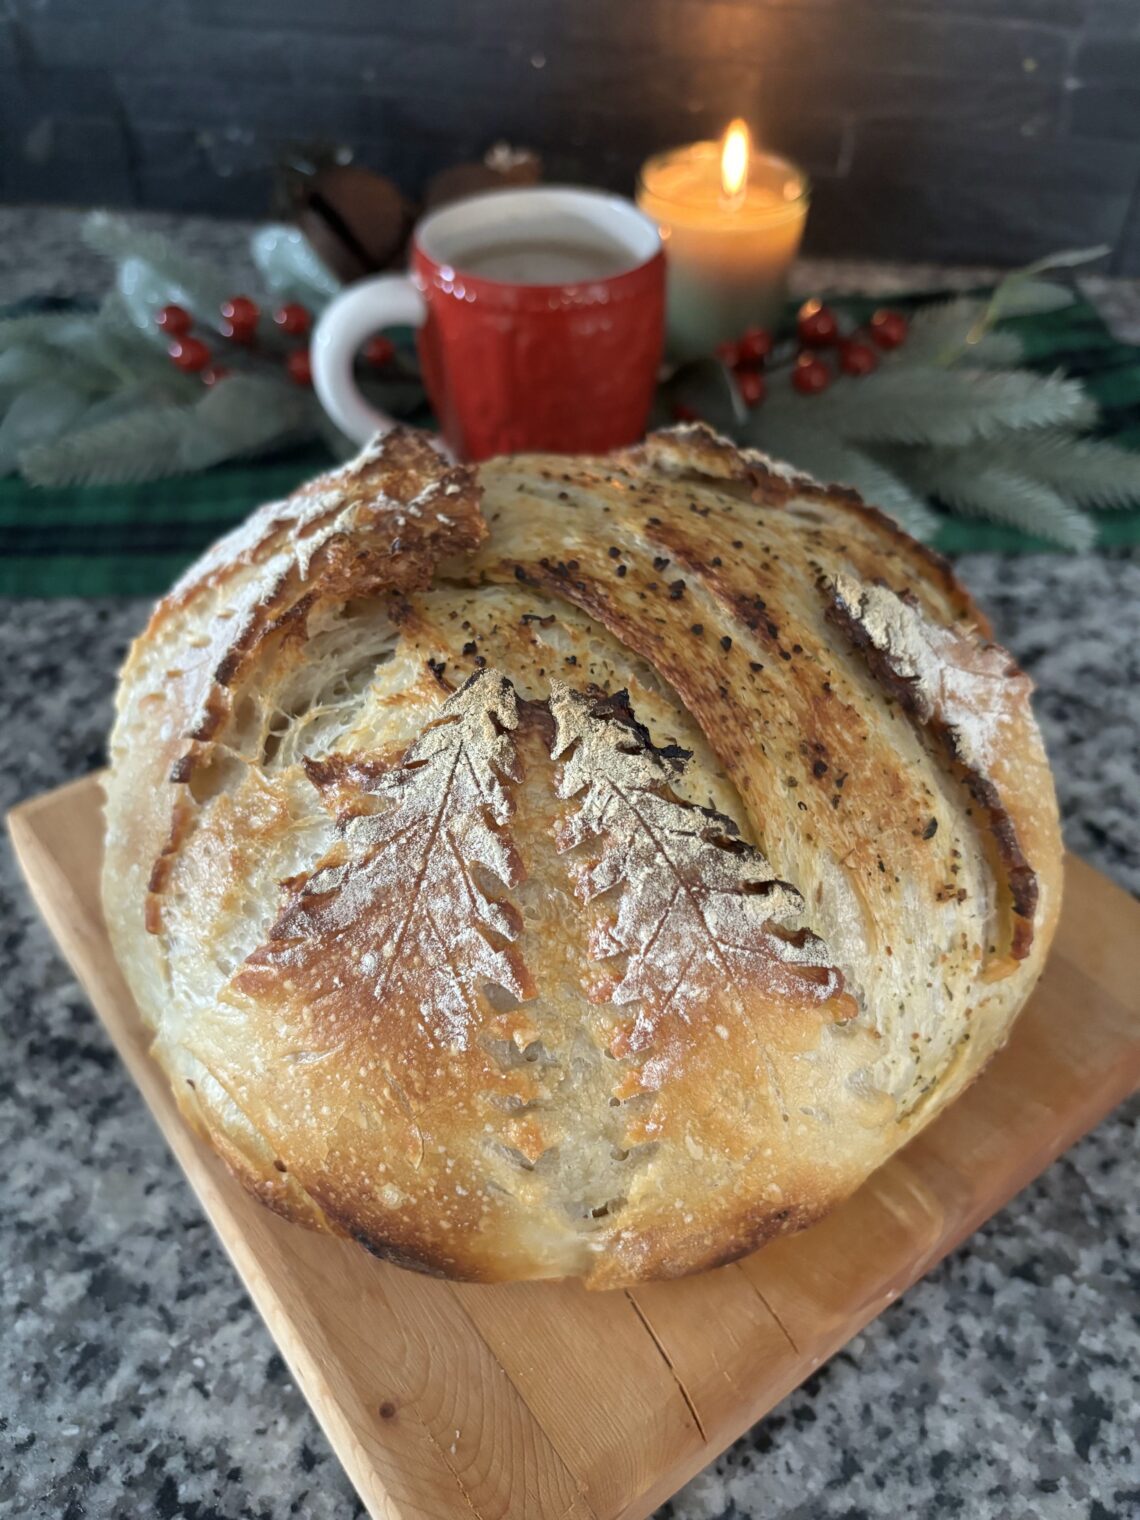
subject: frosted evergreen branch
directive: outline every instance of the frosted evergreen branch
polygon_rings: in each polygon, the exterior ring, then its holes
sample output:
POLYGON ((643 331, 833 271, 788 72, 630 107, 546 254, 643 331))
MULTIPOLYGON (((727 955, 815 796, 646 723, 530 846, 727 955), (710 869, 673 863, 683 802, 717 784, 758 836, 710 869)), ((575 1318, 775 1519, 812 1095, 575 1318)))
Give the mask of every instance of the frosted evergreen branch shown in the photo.
POLYGON ((1014 367, 1022 358, 1022 344, 1014 333, 989 331, 985 324, 987 307, 984 301, 969 297, 956 297, 919 308, 911 318, 907 343, 887 360, 891 365, 918 365, 947 366, 960 360, 973 365, 1014 367))
POLYGON ((184 377, 178 376, 165 386, 158 386, 145 382, 126 385, 93 402, 71 426, 76 430, 95 426, 136 412, 185 405, 185 398, 175 381, 184 377))
POLYGON ((0 477, 10 472, 17 467, 23 449, 38 445, 51 446, 51 441, 66 435, 67 431, 87 408, 88 398, 80 392, 56 379, 47 379, 30 386, 19 394, 8 408, 0 424, 0 477))
POLYGON ((0 356, 0 414, 6 404, 11 407, 28 388, 43 383, 58 382, 89 399, 109 392, 117 383, 117 378, 105 364, 92 362, 80 354, 65 350, 63 354, 48 348, 21 348, 17 347, 0 356))
POLYGON ((123 219, 104 212, 96 212, 86 219, 82 231, 84 242, 93 250, 121 265, 132 258, 145 263, 155 275, 173 287, 169 298, 186 305, 204 319, 216 321, 221 305, 232 293, 231 282, 207 262, 184 254, 163 234, 137 229, 123 219))
POLYGON ((979 464, 1006 466, 1052 489, 1075 506, 1104 510, 1122 508, 1140 503, 1140 454, 1103 441, 1081 438, 1064 431, 1044 431, 1039 434, 1020 434, 1008 439, 998 439, 971 449, 970 460, 979 464))
POLYGON ((1061 425, 1084 428, 1096 420, 1096 410, 1079 383, 1056 376, 1041 376, 1022 371, 982 370, 963 367, 947 368, 889 366, 863 379, 836 383, 822 396, 802 398, 790 390, 770 396, 764 407, 774 428, 801 425, 810 418, 812 427, 829 430, 850 441, 919 444, 959 445, 996 436, 1010 429, 1027 429, 1061 425))
MULTIPOLYGON (((276 445, 283 437, 312 436, 316 430, 316 416, 321 407, 310 392, 298 388, 290 382, 254 376, 235 375, 209 389, 194 410, 196 419, 205 436, 197 446, 208 456, 217 448, 223 451, 216 457, 207 457, 205 463, 214 464, 221 458, 247 457, 276 445)), ((195 453, 192 448, 186 455, 189 468, 202 467, 189 463, 195 453)))
POLYGON ((78 314, 74 312, 47 312, 11 317, 0 320, 0 355, 17 345, 51 343, 56 336, 66 338, 75 328, 78 314))
POLYGON ((197 471, 233 458, 247 457, 288 440, 311 436, 315 428, 312 399, 299 391, 290 391, 278 382, 235 376, 211 388, 195 406, 154 406, 68 433, 54 442, 26 449, 19 457, 20 468, 31 484, 57 486, 137 482, 197 471))
POLYGON ((154 375, 170 370, 169 361, 153 344, 142 339, 120 305, 117 311, 106 300, 99 312, 52 313, 0 322, 0 366, 5 374, 0 385, 8 386, 14 373, 40 371, 66 379, 67 383, 94 391, 134 382, 148 367, 154 375))
POLYGON ((1040 315, 1063 309, 1073 304, 1075 297, 1071 289, 1056 282, 1022 278, 1014 275, 998 286, 990 303, 990 321, 997 321, 1012 317, 1040 315))
POLYGON ((963 364, 985 368, 1012 369, 1020 364, 1024 356, 1024 347, 1019 337, 1013 332, 992 330, 972 339, 959 357, 963 364))
POLYGON ((967 297, 956 297, 921 307, 911 315, 906 344, 887 361, 897 365, 930 363, 937 365, 948 364, 961 355, 986 309, 985 302, 967 297))
POLYGON ((1076 268, 1102 258, 1111 251, 1108 245, 1097 245, 1083 249, 1063 250, 1044 257, 1006 276, 993 291, 988 304, 984 325, 988 328, 1003 317, 1043 314, 1071 305, 1075 299, 1069 287, 1037 278, 1056 269, 1076 268))
POLYGON ((98 326, 104 333, 130 343, 136 352, 151 354, 155 352, 154 343, 142 339, 121 292, 114 286, 104 296, 95 319, 98 326))
POLYGON ((267 288, 278 296, 301 300, 318 311, 341 289, 341 282, 320 259, 298 228, 279 224, 273 224, 256 230, 250 241, 251 258, 267 288))
POLYGON ((978 463, 972 450, 956 452, 911 451, 911 458, 899 462, 911 484, 964 515, 987 518, 1075 550, 1088 550, 1096 540, 1096 527, 1090 518, 1064 500, 1054 489, 1006 465, 978 463))
POLYGON ((1060 250, 1039 258, 1008 276, 1003 283, 1024 279, 1030 280, 1039 275, 1058 269, 1079 267, 1096 261, 1109 255, 1112 251, 1110 245, 1100 244, 1077 249, 1060 250))

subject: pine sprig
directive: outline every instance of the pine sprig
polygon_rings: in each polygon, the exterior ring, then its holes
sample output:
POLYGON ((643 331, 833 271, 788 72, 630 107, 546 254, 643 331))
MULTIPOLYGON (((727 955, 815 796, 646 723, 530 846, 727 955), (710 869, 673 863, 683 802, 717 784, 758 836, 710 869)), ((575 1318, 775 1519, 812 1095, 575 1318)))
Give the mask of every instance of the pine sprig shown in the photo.
POLYGON ((907 342, 891 362, 910 366, 921 363, 944 366, 963 361, 975 366, 1014 366, 1022 359, 1022 345, 1014 333, 996 332, 986 329, 987 303, 976 298, 956 297, 920 308, 911 318, 907 342))
POLYGON ((57 384, 91 397, 105 393, 115 382, 105 365, 93 365, 89 358, 66 350, 62 353, 33 345, 16 344, 0 357, 0 410, 13 406, 31 386, 57 384))
POLYGON ((1004 463, 980 463, 970 451, 911 451, 909 458, 902 456, 896 462, 900 472, 917 488, 964 515, 988 518, 1049 540, 1067 548, 1079 551, 1090 549, 1096 538, 1095 523, 1049 486, 1004 463))
POLYGON ((1015 464, 1020 473, 1052 489, 1074 505, 1082 508, 1105 510, 1123 508, 1140 502, 1140 454, 1100 440, 1083 439, 1070 432, 1048 430, 1019 436, 1014 440, 999 440, 982 446, 971 456, 981 464, 1015 464))
POLYGON ((18 394, 7 409, 0 424, 0 476, 14 469, 23 451, 57 435, 73 425, 87 408, 90 399, 81 392, 57 379, 47 378, 32 384, 18 394))
POLYGON ((171 289, 165 299, 184 305, 202 320, 207 320, 216 326, 221 305, 233 293, 229 282, 210 263, 182 253, 166 236, 155 232, 140 230, 123 219, 104 212, 95 212, 85 221, 81 234, 86 246, 123 266, 131 260, 147 267, 151 274, 171 289))
POLYGON ((87 319, 73 312, 42 312, 0 319, 0 355, 14 347, 47 343, 51 344, 60 339, 64 341, 87 319))
POLYGON ((275 446, 304 424, 313 425, 309 412, 315 404, 307 395, 259 378, 236 375, 205 392, 195 406, 167 405, 154 406, 69 432, 54 441, 25 449, 19 457, 20 468, 31 484, 54 487, 136 482, 198 471, 232 458, 247 457, 275 446))
POLYGON ((1107 244, 1087 248, 1060 251, 1044 257, 1008 275, 997 285, 990 300, 987 320, 991 324, 1000 318, 1039 314, 1061 309, 1073 302, 1072 291, 1054 282, 1042 280, 1038 277, 1058 269, 1072 269, 1097 261, 1112 251, 1107 244))
POLYGON ((845 439, 865 442, 959 445, 994 437, 1007 430, 1055 426, 1086 427, 1096 420, 1096 409, 1078 382, 1055 376, 1039 376, 1026 371, 891 365, 863 379, 838 383, 822 396, 803 398, 788 390, 770 398, 764 408, 775 429, 809 422, 813 429, 829 431, 845 439))
POLYGON ((851 485, 921 537, 932 537, 938 520, 929 502, 969 516, 983 516, 1073 549, 1088 548, 1096 538, 1096 527, 1083 508, 1109 509, 1140 501, 1140 454, 1079 435, 1097 422, 1097 408, 1078 381, 1019 369, 1023 349, 1015 332, 995 325, 1004 318, 1051 312, 1073 303, 1072 288, 1043 277, 1053 270, 1074 268, 1100 256, 1107 250, 1093 249, 1056 254, 1007 277, 987 299, 964 295, 925 304, 912 314, 902 345, 878 356, 878 367, 869 376, 834 375, 824 393, 801 394, 783 378, 768 377, 768 396, 741 427, 725 418, 726 429, 823 481, 851 485))

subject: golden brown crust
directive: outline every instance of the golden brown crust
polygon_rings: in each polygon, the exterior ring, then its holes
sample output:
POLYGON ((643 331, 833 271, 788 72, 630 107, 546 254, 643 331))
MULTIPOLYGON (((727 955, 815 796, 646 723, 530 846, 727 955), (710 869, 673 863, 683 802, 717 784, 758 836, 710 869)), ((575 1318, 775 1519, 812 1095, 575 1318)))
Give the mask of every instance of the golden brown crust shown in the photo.
MULTIPOLYGON (((235 694, 253 679, 258 662, 280 657, 289 643, 304 646, 310 618, 331 604, 429 585, 437 562, 448 554, 472 550, 487 534, 470 471, 443 467, 440 456, 421 435, 398 428, 349 465, 305 485, 279 507, 264 509, 207 557, 206 570, 189 574, 157 608, 143 638, 158 638, 166 622, 208 591, 223 591, 246 574, 232 602, 227 600, 222 630, 207 647, 213 670, 197 671, 194 688, 181 698, 193 713, 191 730, 175 753, 168 776, 172 782, 189 785, 212 763, 236 708, 235 694)), ((183 796, 174 803, 169 835, 151 873, 147 914, 152 933, 160 921, 160 902, 172 861, 193 825, 194 811, 183 796)))
POLYGON ((864 501, 855 490, 837 485, 824 485, 754 450, 739 450, 700 423, 649 436, 642 448, 626 455, 636 467, 642 461, 657 471, 663 467, 696 479, 725 479, 747 482, 751 499, 758 505, 781 508, 797 502, 802 510, 817 502, 831 514, 842 513, 852 517, 876 554, 895 559, 916 580, 939 588, 947 606, 956 616, 966 619, 988 637, 992 631, 987 619, 953 572, 951 564, 943 555, 909 535, 887 514, 864 501))
POLYGON ((876 678, 946 751, 953 771, 978 806, 978 826, 986 830, 1001 869, 1009 921, 999 946, 989 946, 988 961, 1025 960, 1032 945, 1038 896, 1037 878, 1022 849, 1015 820, 1016 800, 1007 801, 986 766, 1002 725, 1011 726, 1028 715, 1030 682, 1005 649, 969 637, 959 629, 942 629, 928 622, 906 594, 898 598, 884 588, 823 585, 829 616, 862 652, 876 678))
POLYGON ((701 429, 678 429, 609 460, 530 457, 456 470, 407 431, 260 515, 211 553, 161 604, 124 671, 108 796, 107 912, 117 950, 187 1116, 268 1206, 422 1270, 475 1279, 574 1274, 601 1287, 711 1267, 820 1215, 956 1094, 1000 1043, 1041 966, 1058 909, 1059 851, 1055 806, 1023 675, 983 636, 984 622, 947 567, 850 493, 823 488, 701 429))

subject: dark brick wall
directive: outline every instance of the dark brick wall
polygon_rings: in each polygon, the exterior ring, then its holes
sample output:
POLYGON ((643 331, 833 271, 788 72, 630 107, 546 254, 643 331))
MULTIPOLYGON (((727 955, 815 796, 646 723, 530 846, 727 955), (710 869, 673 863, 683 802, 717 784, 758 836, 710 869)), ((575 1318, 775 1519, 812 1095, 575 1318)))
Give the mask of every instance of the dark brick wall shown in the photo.
POLYGON ((630 189, 638 162, 652 148, 719 132, 731 114, 748 116, 764 140, 805 164, 817 185, 809 236, 814 252, 1015 263, 1065 245, 1109 242, 1117 271, 1140 274, 1140 0, 397 0, 0 0, 0 199, 92 203, 263 215, 268 206, 273 163, 288 143, 322 138, 346 145, 415 194, 427 174, 504 138, 541 149, 549 175, 630 189))

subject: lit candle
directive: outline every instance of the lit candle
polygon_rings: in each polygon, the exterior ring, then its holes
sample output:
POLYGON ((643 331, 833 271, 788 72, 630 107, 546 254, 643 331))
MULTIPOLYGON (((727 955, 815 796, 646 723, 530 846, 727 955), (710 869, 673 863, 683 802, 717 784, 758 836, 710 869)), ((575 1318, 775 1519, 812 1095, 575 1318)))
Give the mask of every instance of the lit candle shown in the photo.
POLYGON ((711 353, 720 341, 736 338, 748 327, 773 323, 785 298, 787 273, 799 248, 809 201, 807 176, 784 159, 754 150, 745 122, 732 122, 721 142, 699 142, 653 156, 642 166, 637 193, 638 206, 658 223, 666 248, 668 292, 667 319, 669 353, 678 359, 711 353))

